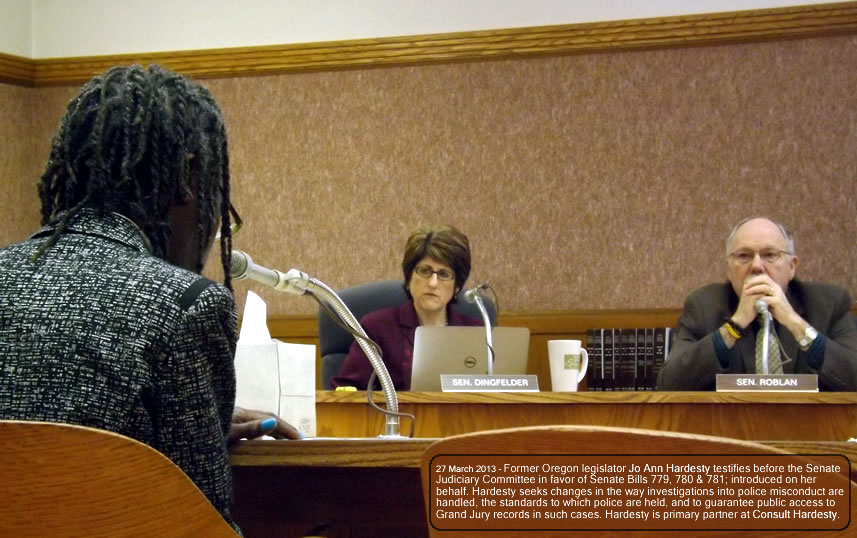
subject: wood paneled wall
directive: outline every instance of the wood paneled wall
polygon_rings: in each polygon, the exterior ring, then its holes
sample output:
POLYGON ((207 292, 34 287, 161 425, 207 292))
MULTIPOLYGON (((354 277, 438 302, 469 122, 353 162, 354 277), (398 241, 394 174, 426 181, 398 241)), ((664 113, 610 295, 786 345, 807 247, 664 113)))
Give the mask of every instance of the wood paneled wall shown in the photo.
POLYGON ((24 87, 0 84, 0 213, 4 222, 0 227, 0 245, 4 245, 22 238, 39 223, 39 205, 36 193, 36 183, 41 167, 47 155, 36 157, 40 149, 33 126, 37 112, 37 100, 35 91, 24 87))
POLYGON ((34 60, 0 53, 0 79, 18 84, 37 86, 74 84, 82 82, 114 65, 133 63, 158 63, 196 78, 216 78, 292 72, 403 65, 592 52, 790 38, 848 33, 857 30, 857 1, 786 7, 640 19, 412 36, 402 36, 331 42, 204 50, 112 55, 77 58, 51 58, 34 60))
MULTIPOLYGON (((232 139, 234 199, 247 224, 234 243, 263 265, 284 270, 296 266, 337 289, 366 281, 398 277, 404 239, 415 225, 434 222, 455 224, 470 236, 474 258, 470 283, 490 282, 500 295, 501 306, 510 311, 678 308, 692 288, 725 278, 725 237, 734 222, 761 213, 782 220, 796 231, 801 277, 829 281, 857 291, 857 135, 857 37, 851 35, 774 42, 315 73, 212 80, 208 84, 224 107, 232 139)), ((278 294, 254 284, 237 283, 239 299, 250 288, 263 295, 273 316, 310 313, 317 307, 309 299, 278 294)))
MULTIPOLYGON (((30 120, 0 122, 3 141, 26 141, 22 150, 1 149, 4 186, 0 202, 8 217, 0 235, 4 243, 24 238, 39 223, 35 183, 66 101, 77 91, 73 86, 41 87, 74 82, 115 62, 157 60, 204 78, 219 101, 226 117, 230 138, 234 202, 247 224, 234 243, 261 264, 280 269, 300 268, 336 289, 367 281, 398 277, 402 246, 410 228, 426 222, 454 223, 471 237, 474 259, 471 283, 490 282, 499 294, 503 312, 678 309, 689 290, 725 276, 724 240, 732 223, 747 215, 766 214, 785 221, 796 231, 801 277, 830 281, 857 292, 857 68, 856 2, 841 4, 703 16, 558 27, 246 50, 100 58, 0 62, 0 72, 36 87, 0 85, 0 111, 8 117, 30 114, 30 120)), ((317 307, 309 298, 284 295, 241 281, 235 287, 240 304, 250 288, 264 297, 271 318, 312 315, 317 307)), ((206 273, 219 280, 217 263, 210 263, 206 273)))

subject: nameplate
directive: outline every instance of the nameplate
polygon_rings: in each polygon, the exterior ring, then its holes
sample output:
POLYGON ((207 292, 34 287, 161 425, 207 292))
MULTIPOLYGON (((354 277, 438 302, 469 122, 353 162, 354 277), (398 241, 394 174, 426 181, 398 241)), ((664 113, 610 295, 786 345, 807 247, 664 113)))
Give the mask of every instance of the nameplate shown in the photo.
POLYGON ((818 392, 818 376, 814 374, 718 374, 716 378, 716 392, 818 392))
POLYGON ((537 375, 477 375, 441 374, 441 387, 443 392, 539 392, 537 375))

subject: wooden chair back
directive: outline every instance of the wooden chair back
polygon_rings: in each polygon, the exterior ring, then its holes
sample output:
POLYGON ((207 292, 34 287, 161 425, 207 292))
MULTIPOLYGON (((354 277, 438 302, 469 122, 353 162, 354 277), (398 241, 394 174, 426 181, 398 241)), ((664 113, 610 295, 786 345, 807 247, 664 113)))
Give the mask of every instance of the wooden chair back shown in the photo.
POLYGON ((116 433, 67 424, 1 420, 0 428, 0 536, 84 536, 233 537, 238 536, 184 472, 165 456, 147 445, 116 433))

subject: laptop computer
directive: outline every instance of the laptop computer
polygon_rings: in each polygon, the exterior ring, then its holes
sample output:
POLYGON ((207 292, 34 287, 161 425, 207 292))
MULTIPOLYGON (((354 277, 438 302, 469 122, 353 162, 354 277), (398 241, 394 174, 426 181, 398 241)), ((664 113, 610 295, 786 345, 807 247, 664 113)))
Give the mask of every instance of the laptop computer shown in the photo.
MULTIPOLYGON (((410 391, 441 391, 440 374, 464 374, 483 375, 487 373, 487 355, 485 327, 429 327, 421 326, 416 329, 411 378, 410 391)), ((493 374, 526 374, 530 333, 528 328, 514 327, 495 327, 492 331, 492 340, 495 357, 493 374)))

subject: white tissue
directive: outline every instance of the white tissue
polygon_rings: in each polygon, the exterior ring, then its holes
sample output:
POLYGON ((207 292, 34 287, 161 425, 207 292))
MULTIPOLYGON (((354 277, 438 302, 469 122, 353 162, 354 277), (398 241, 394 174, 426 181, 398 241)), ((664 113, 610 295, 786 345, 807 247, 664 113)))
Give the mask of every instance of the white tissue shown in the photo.
POLYGON ((263 344, 271 342, 271 337, 266 322, 266 304, 258 295, 251 291, 248 291, 246 300, 244 313, 239 334, 239 344, 263 344))
POLYGON ((271 339, 266 322, 266 304, 255 293, 248 291, 235 357, 236 389, 235 405, 277 415, 297 428, 307 437, 316 436, 315 398, 315 366, 316 354, 314 345, 286 343, 271 339))

